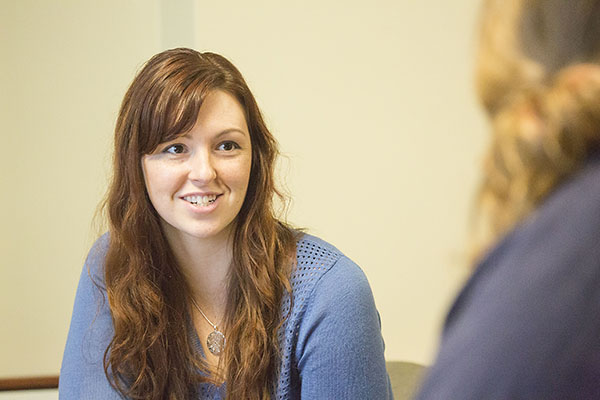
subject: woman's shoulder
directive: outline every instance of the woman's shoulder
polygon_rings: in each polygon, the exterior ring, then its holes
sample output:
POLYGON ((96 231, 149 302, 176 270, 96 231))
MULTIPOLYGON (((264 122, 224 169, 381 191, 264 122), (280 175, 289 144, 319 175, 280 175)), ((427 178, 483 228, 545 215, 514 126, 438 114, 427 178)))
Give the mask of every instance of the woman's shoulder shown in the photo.
POLYGON ((336 247, 322 239, 309 234, 303 234, 297 239, 296 263, 290 278, 294 300, 299 307, 300 300, 309 302, 317 297, 321 298, 325 296, 331 300, 342 297, 351 296, 372 298, 372 293, 366 275, 359 266, 336 247))
POLYGON ((100 236, 94 243, 91 248, 88 255, 88 259, 93 258, 103 258, 105 255, 109 245, 110 237, 109 232, 106 232, 100 236))
POLYGON ((317 265, 326 268, 330 267, 343 256, 343 253, 331 244, 315 236, 305 233, 301 233, 297 239, 296 246, 296 255, 298 263, 304 265, 317 265))
POLYGON ((314 236, 303 233, 297 240, 297 262, 291 276, 292 294, 285 296, 282 308, 283 319, 279 334, 280 347, 282 351, 279 386, 280 392, 293 391, 309 398, 343 398, 351 393, 357 398, 387 398, 388 384, 383 354, 384 347, 380 331, 380 322, 371 290, 365 275, 359 266, 332 244, 314 236), (346 385, 350 381, 355 386, 350 388, 346 385))
POLYGON ((474 277, 483 274, 502 272, 498 264, 504 265, 508 268, 507 277, 513 281, 515 273, 531 274, 536 268, 547 273, 552 267, 563 268, 566 275, 571 275, 573 263, 565 262, 565 259, 580 259, 582 254, 595 251, 600 233, 600 157, 594 157, 580 170, 560 185, 545 201, 492 248, 479 264, 474 277), (526 259, 528 268, 519 268, 526 259))
MULTIPOLYGON (((536 210, 492 249, 480 263, 452 307, 446 322, 446 328, 452 327, 459 318, 502 315, 513 316, 509 323, 504 319, 502 328, 513 327, 537 327, 535 333, 545 336, 546 340, 563 338, 560 334, 552 336, 543 331, 543 327, 552 326, 555 333, 564 333, 560 328, 570 331, 576 326, 588 325, 588 316, 597 314, 599 308, 597 304, 588 300, 600 293, 600 199, 600 159, 595 158, 563 184, 536 210), (503 300, 491 302, 475 300, 483 298, 503 300), (521 322, 529 320, 529 325, 521 322)), ((529 339, 521 334, 521 338, 529 339)))
POLYGON ((600 160, 596 157, 556 189, 543 204, 493 248, 477 267, 452 307, 446 319, 442 349, 424 387, 432 391, 418 398, 424 398, 443 391, 450 397, 462 394, 464 398, 483 398, 492 386, 500 393, 520 393, 520 398, 585 398, 581 396, 558 394, 566 388, 559 386, 567 382, 570 388, 585 388, 586 382, 597 382, 598 361, 588 349, 599 347, 600 322, 596 317, 600 311, 600 303, 589 299, 599 299, 600 293, 600 160), (469 387, 469 393, 465 393, 465 382, 477 382, 469 387), (497 380, 498 376, 504 377, 500 386, 497 380), (451 368, 454 375, 449 378, 447 373, 451 368))
POLYGON ((94 243, 88 253, 84 267, 84 272, 89 273, 90 277, 97 283, 104 283, 104 266, 106 254, 108 250, 110 240, 110 236, 108 232, 106 232, 99 237, 94 243))
POLYGON ((591 223, 590 218, 596 218, 600 217, 597 211, 600 210, 600 154, 594 154, 585 165, 562 183, 556 189, 542 204, 539 208, 532 213, 532 217, 523 225, 532 229, 545 223, 552 224, 556 227, 567 227, 587 225, 591 223))
POLYGON ((362 269, 353 261, 335 246, 318 237, 304 233, 297 239, 296 256, 296 267, 292 274, 292 281, 305 277, 311 277, 318 279, 325 275, 334 273, 344 273, 349 279, 353 277, 359 278, 364 276, 362 269))

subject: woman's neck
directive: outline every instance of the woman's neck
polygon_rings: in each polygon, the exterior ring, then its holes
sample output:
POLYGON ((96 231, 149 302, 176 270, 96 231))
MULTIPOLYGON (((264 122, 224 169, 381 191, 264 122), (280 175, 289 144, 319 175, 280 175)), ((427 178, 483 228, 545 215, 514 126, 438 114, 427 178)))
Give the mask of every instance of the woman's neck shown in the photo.
POLYGON ((232 261, 232 242, 230 232, 224 232, 214 237, 198 239, 184 234, 166 234, 167 240, 173 252, 179 266, 191 290, 191 295, 206 314, 220 320, 225 313, 227 297, 228 276, 232 261))

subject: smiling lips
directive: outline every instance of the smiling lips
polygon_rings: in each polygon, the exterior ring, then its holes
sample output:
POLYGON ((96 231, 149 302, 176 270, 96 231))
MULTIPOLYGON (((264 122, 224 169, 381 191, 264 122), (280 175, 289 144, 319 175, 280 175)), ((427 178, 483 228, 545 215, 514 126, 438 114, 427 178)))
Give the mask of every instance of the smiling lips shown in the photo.
POLYGON ((200 207, 204 207, 209 205, 215 202, 217 198, 217 194, 213 194, 211 195, 200 195, 184 196, 183 199, 196 206, 200 207))

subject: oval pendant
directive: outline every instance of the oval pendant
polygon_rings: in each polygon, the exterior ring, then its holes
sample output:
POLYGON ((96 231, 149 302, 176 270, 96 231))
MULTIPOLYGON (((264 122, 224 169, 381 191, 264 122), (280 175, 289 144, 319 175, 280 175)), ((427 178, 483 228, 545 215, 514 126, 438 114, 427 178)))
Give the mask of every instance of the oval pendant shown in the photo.
POLYGON ((220 356, 225 346, 225 337, 223 333, 217 330, 215 330, 208 335, 206 344, 208 349, 212 354, 216 356, 220 356))

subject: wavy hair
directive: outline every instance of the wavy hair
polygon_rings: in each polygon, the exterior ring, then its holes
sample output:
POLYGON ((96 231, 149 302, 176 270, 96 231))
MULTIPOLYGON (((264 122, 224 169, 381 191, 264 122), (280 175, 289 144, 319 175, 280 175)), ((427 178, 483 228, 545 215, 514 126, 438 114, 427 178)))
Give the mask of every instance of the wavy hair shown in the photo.
POLYGON ((600 0, 486 0, 482 9, 480 41, 476 71, 476 84, 479 97, 490 120, 492 131, 491 144, 485 158, 478 199, 477 216, 472 247, 475 261, 485 250, 533 210, 562 182, 580 168, 588 156, 600 146, 600 0))
POLYGON ((269 399, 279 360, 278 330, 282 322, 280 303, 285 292, 291 293, 289 278, 295 259, 296 232, 275 216, 273 201, 276 196, 282 197, 274 182, 274 163, 278 152, 276 143, 264 122, 254 97, 237 68, 220 55, 180 48, 166 51, 153 56, 136 75, 122 102, 115 129, 113 177, 104 204, 109 226, 110 241, 105 263, 105 283, 115 333, 104 355, 105 374, 114 388, 124 396, 137 399, 182 399, 192 397, 199 382, 216 382, 207 364, 197 353, 190 338, 194 328, 191 321, 190 290, 160 227, 159 218, 147 195, 140 160, 163 142, 171 140, 192 128, 204 99, 210 91, 221 90, 233 95, 244 108, 252 145, 252 162, 249 185, 245 200, 235 221, 232 267, 229 278, 229 289, 224 326, 227 336, 227 346, 220 360, 226 371, 227 395, 229 399, 269 399))

